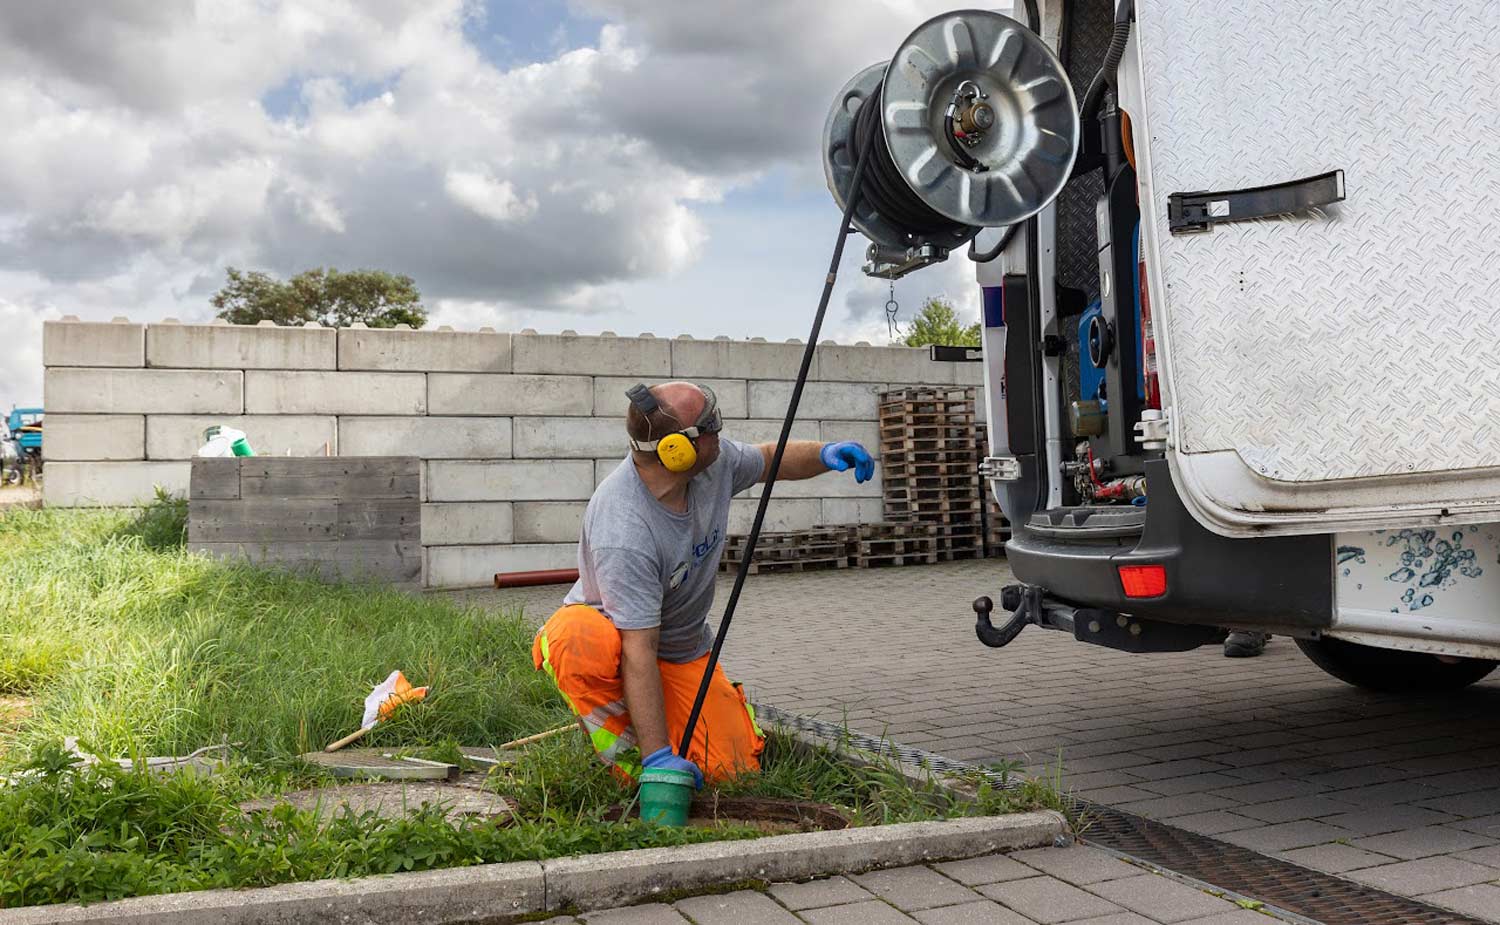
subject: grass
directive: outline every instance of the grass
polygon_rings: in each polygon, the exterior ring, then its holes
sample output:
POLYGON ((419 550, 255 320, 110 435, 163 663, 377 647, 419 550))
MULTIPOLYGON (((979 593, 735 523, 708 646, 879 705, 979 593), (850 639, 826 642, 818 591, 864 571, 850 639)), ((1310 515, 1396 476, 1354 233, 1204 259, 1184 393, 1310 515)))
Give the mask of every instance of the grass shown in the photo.
MULTIPOLYGON (((0 724, 0 770, 21 771, 14 786, 0 788, 0 908, 550 857, 760 835, 752 828, 676 829, 604 820, 606 810, 632 799, 632 792, 595 759, 581 735, 564 735, 529 748, 520 763, 491 777, 521 807, 516 825, 452 825, 430 810, 392 819, 347 814, 331 820, 284 806, 255 818, 239 813, 237 802, 325 781, 295 757, 353 730, 364 695, 394 667, 433 689, 426 701, 379 725, 363 742, 453 755, 456 745, 496 744, 567 720, 560 697, 529 661, 532 626, 520 618, 360 585, 328 585, 280 572, 219 563, 184 551, 185 504, 165 497, 143 512, 12 510, 0 515, 0 701, 14 706, 0 724), (76 767, 60 743, 71 735, 89 753, 118 757, 185 753, 208 743, 243 743, 224 772, 207 777, 126 772, 111 763, 76 767)), ((820 801, 838 806, 860 825, 1012 811, 1059 802, 1045 783, 1004 791, 980 784, 977 798, 961 801, 933 784, 913 784, 887 763, 857 768, 832 752, 794 748, 791 739, 773 733, 763 771, 723 787, 724 793, 820 801)))

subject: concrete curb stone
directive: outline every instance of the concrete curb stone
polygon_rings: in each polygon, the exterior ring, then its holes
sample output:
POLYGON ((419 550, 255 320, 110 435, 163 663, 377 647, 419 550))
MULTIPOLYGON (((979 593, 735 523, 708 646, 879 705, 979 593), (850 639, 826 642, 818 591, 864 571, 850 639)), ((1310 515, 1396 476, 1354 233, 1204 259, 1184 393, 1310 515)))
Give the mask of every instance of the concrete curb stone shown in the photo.
POLYGON ((395 925, 403 923, 507 922, 551 911, 601 909, 649 900, 667 894, 747 880, 783 881, 927 862, 968 858, 1000 851, 1049 845, 1068 832, 1064 817, 1050 810, 994 817, 979 817, 765 837, 760 839, 627 851, 538 862, 518 862, 340 880, 326 880, 241 890, 218 890, 125 899, 86 906, 67 904, 0 910, 0 925, 52 925, 57 922, 95 925, 284 925, 322 923, 342 925, 395 925))

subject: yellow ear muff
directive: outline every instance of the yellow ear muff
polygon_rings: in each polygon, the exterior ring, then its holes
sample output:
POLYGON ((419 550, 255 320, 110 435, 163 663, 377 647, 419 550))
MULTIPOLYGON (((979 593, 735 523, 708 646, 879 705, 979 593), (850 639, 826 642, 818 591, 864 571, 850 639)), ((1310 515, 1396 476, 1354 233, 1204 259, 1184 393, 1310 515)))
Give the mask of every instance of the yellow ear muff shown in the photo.
POLYGON ((680 433, 674 433, 661 438, 658 443, 656 452, 664 467, 675 473, 689 471, 697 462, 697 451, 691 439, 680 433))

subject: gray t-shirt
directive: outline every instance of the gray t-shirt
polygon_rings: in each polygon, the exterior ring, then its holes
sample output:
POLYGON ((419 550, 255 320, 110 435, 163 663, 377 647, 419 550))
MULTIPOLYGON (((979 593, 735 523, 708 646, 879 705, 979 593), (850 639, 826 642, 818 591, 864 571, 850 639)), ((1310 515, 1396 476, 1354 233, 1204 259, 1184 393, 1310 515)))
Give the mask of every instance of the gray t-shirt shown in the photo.
POLYGON ((670 662, 690 662, 710 650, 713 635, 706 621, 714 599, 715 576, 722 553, 732 495, 753 485, 763 474, 764 458, 757 447, 720 437, 720 458, 689 482, 687 511, 679 514, 668 510, 648 491, 629 457, 602 481, 594 493, 585 512, 579 551, 579 578, 564 600, 568 604, 585 603, 603 612, 618 629, 645 629, 660 626, 659 657, 670 662))

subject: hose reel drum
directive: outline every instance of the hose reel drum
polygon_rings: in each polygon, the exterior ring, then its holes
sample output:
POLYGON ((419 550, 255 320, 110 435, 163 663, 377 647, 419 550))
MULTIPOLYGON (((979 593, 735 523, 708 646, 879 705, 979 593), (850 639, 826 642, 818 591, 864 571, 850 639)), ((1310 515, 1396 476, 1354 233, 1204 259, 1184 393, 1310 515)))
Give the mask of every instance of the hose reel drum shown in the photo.
POLYGON ((1038 213, 1060 193, 1069 176, 1079 144, 1080 126, 1075 96, 1061 63, 1038 35, 1009 16, 975 9, 943 13, 922 24, 905 39, 891 60, 865 68, 841 89, 824 124, 823 143, 825 177, 839 207, 848 205, 857 158, 866 142, 874 146, 851 221, 870 240, 865 273, 891 280, 941 260, 987 227, 1011 226, 1038 213))

